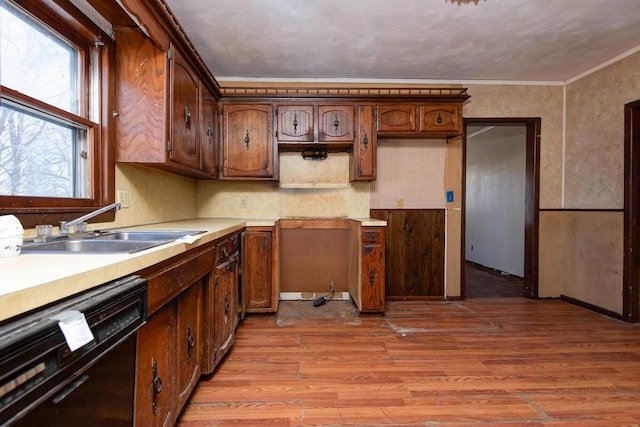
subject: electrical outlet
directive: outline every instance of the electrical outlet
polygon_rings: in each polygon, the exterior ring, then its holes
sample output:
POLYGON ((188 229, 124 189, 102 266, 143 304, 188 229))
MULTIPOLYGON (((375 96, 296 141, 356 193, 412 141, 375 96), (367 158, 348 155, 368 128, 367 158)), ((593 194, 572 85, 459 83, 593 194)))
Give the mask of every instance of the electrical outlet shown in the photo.
POLYGON ((121 208, 129 208, 129 191, 126 189, 119 189, 117 195, 118 193, 118 201, 121 205, 121 208))
POLYGON ((247 207, 247 200, 246 196, 242 196, 240 200, 240 206, 242 209, 246 209, 247 207))

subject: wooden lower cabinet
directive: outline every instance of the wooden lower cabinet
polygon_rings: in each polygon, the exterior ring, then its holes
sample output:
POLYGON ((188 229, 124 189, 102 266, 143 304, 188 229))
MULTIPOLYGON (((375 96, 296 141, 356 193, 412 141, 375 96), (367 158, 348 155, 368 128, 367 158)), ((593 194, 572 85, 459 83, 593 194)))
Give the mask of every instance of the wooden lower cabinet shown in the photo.
POLYGON ((350 251, 349 274, 349 292, 357 307, 360 312, 383 312, 385 308, 385 227, 362 227, 359 221, 352 221, 350 223, 350 251))
POLYGON ((238 299, 238 255, 234 255, 225 262, 216 266, 215 287, 215 296, 216 300, 215 313, 215 343, 214 348, 216 365, 221 361, 224 356, 230 349, 234 339, 235 329, 239 320, 238 299))
POLYGON ((230 348, 239 319, 238 281, 239 245, 239 234, 235 233, 156 265, 137 273, 148 279, 148 322, 138 331, 134 412, 134 425, 138 427, 173 426, 202 375, 211 372, 230 348))
POLYGON ((278 308, 277 269, 277 242, 275 227, 249 227, 242 233, 242 283, 243 297, 247 313, 276 313, 278 308))
POLYGON ((138 331, 137 345, 135 393, 135 406, 134 425, 140 427, 172 426, 177 416, 177 407, 175 397, 175 384, 174 380, 175 366, 176 301, 174 300, 167 304, 149 318, 147 324, 138 331))
POLYGON ((177 321, 176 336, 177 344, 176 349, 177 359, 176 364, 178 371, 178 386, 177 390, 178 400, 178 408, 182 408, 186 403, 192 391, 195 387, 201 375, 202 336, 203 312, 203 285, 209 278, 205 276, 177 298, 177 321))

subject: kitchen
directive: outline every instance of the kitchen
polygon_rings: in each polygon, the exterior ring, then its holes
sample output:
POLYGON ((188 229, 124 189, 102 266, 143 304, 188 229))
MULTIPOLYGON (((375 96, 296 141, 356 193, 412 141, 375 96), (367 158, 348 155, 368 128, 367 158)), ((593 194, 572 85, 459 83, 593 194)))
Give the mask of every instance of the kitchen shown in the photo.
MULTIPOLYGON (((636 78, 638 54, 633 52, 608 66, 568 83, 528 83, 464 84, 470 97, 464 104, 463 117, 542 117, 539 216, 540 255, 538 297, 555 298, 564 295, 622 317, 622 251, 611 251, 622 245, 622 194, 619 176, 611 176, 609 169, 621 170, 622 156, 609 158, 609 163, 602 164, 581 154, 587 146, 600 151, 603 143, 614 151, 620 152, 620 136, 623 131, 620 121, 603 114, 604 110, 620 111, 621 105, 639 98, 636 78), (585 254, 573 247, 572 242, 589 241, 595 252, 585 254), (590 122, 597 123, 603 138, 594 138, 585 130, 590 122), (609 274, 585 276, 582 272, 586 266, 609 274), (615 189, 611 191, 590 191, 595 186, 615 189), (584 279, 576 283, 571 278, 578 274, 584 279), (593 178, 583 182, 585 170, 593 178), (588 100, 598 98, 599 105, 588 100)), ((339 183, 329 182, 322 188, 305 188, 298 178, 312 160, 302 160, 296 152, 280 151, 273 166, 279 163, 280 181, 202 180, 119 161, 115 165, 113 189, 126 190, 129 207, 120 209, 113 217, 114 221, 92 224, 91 229, 120 228, 162 223, 164 227, 185 227, 194 230, 206 228, 204 219, 219 218, 223 226, 214 225, 195 245, 212 242, 247 225, 254 227, 273 227, 278 218, 369 218, 369 181, 351 181, 343 175, 339 183), (240 218, 236 222, 225 218, 240 218)), ((28 256, 17 257, 10 269, 2 269, 2 283, 36 286, 44 282, 51 283, 51 291, 25 294, 6 289, 1 306, 4 319, 19 313, 24 299, 34 308, 83 290, 75 285, 67 286, 66 276, 79 278, 88 287, 115 279, 157 263, 166 256, 178 255, 191 244, 183 243, 122 261, 122 255, 66 263, 56 255, 54 269, 39 269, 28 263, 28 256)), ((462 223, 460 198, 455 198, 453 203, 445 205, 447 216, 446 233, 447 251, 445 267, 446 299, 460 298, 460 232, 462 223)), ((460 167, 462 156, 462 141, 453 137, 445 146, 447 166, 444 188, 461 195, 460 167)), ((332 163, 348 164, 353 151, 328 152, 328 159, 314 164, 329 168, 332 163)), ((224 82, 222 88, 230 93, 239 91, 244 86, 266 86, 259 84, 224 82)), ((111 122, 131 118, 117 107, 120 117, 111 122)), ((27 237, 35 236, 35 229, 27 227, 27 237)), ((364 227, 381 225, 377 222, 365 222, 364 227)), ((150 22, 147 29, 153 38, 154 32, 150 22)), ((3 213, 12 213, 11 209, 3 206, 3 213)))

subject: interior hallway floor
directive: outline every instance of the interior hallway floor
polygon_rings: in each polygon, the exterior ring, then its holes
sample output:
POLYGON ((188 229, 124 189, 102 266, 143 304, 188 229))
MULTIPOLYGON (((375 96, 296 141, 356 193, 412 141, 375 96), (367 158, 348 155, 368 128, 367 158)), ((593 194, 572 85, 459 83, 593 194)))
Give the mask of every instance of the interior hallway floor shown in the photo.
POLYGON ((465 264, 465 298, 483 298, 506 297, 523 297, 524 283, 523 278, 511 275, 467 261, 465 264))
POLYGON ((450 302, 388 302, 385 315, 354 316, 352 308, 331 300, 319 311, 308 301, 297 307, 304 315, 295 316, 293 308, 287 315, 250 315, 240 324, 232 350, 214 374, 203 379, 195 390, 178 427, 219 426, 523 426, 603 427, 640 425, 640 325, 628 324, 559 300, 532 300, 521 298, 481 298, 450 302))

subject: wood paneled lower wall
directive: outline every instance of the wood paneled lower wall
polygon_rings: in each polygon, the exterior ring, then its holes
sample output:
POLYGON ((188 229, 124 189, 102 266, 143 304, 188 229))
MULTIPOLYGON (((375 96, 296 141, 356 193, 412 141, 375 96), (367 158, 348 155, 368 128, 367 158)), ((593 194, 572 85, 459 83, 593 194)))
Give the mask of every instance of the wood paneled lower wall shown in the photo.
MULTIPOLYGON (((586 427, 639 426, 640 416, 640 336, 638 326, 606 317, 560 300, 533 300, 517 298, 473 299, 457 302, 388 302, 385 316, 321 318, 309 303, 299 317, 257 316, 246 318, 240 325, 233 348, 215 374, 199 383, 178 427, 247 426, 517 426, 539 427, 543 426, 586 427)), ((323 308, 331 308, 331 300, 323 308)))
POLYGON ((370 212, 370 217, 387 221, 386 234, 386 298, 390 300, 399 299, 403 300, 418 299, 427 299, 435 297, 444 298, 445 223, 445 211, 441 209, 375 209, 370 212))

